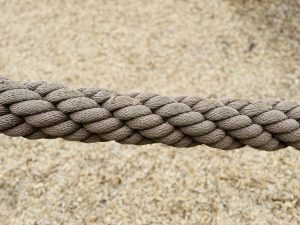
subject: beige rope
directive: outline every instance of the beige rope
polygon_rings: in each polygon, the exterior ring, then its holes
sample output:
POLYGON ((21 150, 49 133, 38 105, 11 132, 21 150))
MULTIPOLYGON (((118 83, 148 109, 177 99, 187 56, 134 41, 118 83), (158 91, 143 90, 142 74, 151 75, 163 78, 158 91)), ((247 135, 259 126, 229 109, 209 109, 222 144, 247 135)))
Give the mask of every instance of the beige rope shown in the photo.
POLYGON ((176 97, 162 96, 151 93, 136 93, 122 94, 98 88, 71 89, 64 86, 43 81, 32 81, 21 83, 0 77, 0 132, 9 136, 22 136, 29 139, 38 139, 45 138, 49 139, 61 137, 65 140, 87 142, 101 142, 114 140, 120 143, 141 145, 151 143, 162 143, 177 147, 189 147, 202 144, 221 149, 235 149, 247 145, 258 149, 269 150, 274 150, 290 146, 300 149, 300 102, 280 101, 273 100, 252 102, 246 100, 228 99, 224 100, 206 99, 195 97, 182 96, 176 97))

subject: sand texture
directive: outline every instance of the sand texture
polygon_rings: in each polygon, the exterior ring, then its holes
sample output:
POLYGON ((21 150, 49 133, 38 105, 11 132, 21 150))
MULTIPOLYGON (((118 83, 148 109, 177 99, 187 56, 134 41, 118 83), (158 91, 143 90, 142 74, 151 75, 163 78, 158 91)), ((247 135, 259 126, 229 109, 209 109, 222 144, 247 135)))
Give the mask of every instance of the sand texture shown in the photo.
MULTIPOLYGON (((228 97, 252 99, 272 98, 288 100, 300 100, 300 0, 269 1, 249 0, 197 0, 179 1, 90 0, 84 1, 0 0, 0 73, 14 80, 45 80, 61 83, 71 87, 100 87, 121 91, 149 91, 167 95, 191 95, 205 97, 228 97)), ((248 147, 233 151, 222 151, 203 146, 186 149, 177 149, 159 144, 144 146, 123 146, 114 142, 91 144, 86 144, 54 140, 29 141, 22 138, 10 138, 0 134, 0 225, 70 225, 109 224, 114 225, 137 224, 252 225, 300 225, 300 152, 290 147, 273 153, 258 151, 248 147)))

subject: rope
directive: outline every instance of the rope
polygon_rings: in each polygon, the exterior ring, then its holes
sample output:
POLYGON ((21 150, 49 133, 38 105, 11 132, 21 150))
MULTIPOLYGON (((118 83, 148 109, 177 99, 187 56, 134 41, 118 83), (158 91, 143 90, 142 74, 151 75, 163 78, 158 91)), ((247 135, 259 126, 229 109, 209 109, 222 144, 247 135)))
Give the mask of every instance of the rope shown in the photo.
POLYGON ((205 99, 197 97, 180 96, 176 97, 162 96, 151 93, 131 93, 123 94, 99 88, 90 88, 72 89, 64 86, 43 81, 30 81, 22 83, 13 81, 6 78, 0 77, 0 133, 14 137, 21 136, 30 139, 46 139, 61 138, 71 141, 77 141, 89 143, 115 140, 119 143, 141 145, 152 143, 160 143, 177 147, 189 147, 204 144, 214 148, 225 149, 236 149, 247 145, 257 149, 268 150, 275 150, 290 146, 300 149, 300 106, 299 102, 267 100, 252 102, 247 100, 231 99, 205 99))

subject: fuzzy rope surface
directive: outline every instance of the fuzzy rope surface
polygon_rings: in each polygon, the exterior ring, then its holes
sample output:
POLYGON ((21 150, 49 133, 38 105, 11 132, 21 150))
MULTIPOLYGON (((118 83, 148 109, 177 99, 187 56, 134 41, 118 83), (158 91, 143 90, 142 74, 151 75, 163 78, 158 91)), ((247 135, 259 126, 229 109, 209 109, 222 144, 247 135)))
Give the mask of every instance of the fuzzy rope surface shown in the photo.
POLYGON ((176 97, 162 96, 151 93, 129 93, 123 94, 99 88, 90 88, 72 89, 64 86, 43 81, 30 81, 22 83, 13 81, 0 76, 0 133, 15 137, 21 136, 30 139, 45 139, 61 138, 71 141, 79 141, 88 143, 114 140, 120 143, 140 145, 152 143, 160 143, 177 147, 190 147, 203 144, 216 148, 228 150, 242 147, 247 145, 257 149, 268 150, 275 150, 290 146, 300 150, 300 102, 270 100, 251 102, 246 100, 232 99, 205 99, 197 97, 181 96, 176 97))

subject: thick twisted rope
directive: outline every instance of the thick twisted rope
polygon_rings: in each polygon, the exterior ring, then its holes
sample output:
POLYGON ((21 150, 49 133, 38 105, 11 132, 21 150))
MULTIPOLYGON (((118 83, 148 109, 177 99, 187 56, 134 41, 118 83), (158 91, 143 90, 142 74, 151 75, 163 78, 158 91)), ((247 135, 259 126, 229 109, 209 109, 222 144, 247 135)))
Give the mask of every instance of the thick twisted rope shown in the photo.
POLYGON ((39 139, 43 138, 50 139, 60 137, 68 141, 95 142, 102 142, 114 140, 120 143, 140 145, 151 143, 163 143, 167 145, 178 147, 190 147, 203 144, 220 149, 236 149, 246 145, 263 150, 276 150, 290 145, 300 150, 300 102, 280 101, 273 100, 252 102, 245 100, 227 99, 223 100, 207 99, 196 97, 181 96, 177 97, 162 96, 151 93, 134 93, 122 94, 98 88, 71 89, 64 86, 43 81, 32 81, 21 83, 0 77, 0 132, 13 137, 21 136, 30 139, 39 139))

